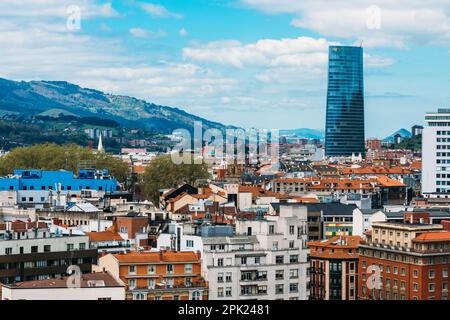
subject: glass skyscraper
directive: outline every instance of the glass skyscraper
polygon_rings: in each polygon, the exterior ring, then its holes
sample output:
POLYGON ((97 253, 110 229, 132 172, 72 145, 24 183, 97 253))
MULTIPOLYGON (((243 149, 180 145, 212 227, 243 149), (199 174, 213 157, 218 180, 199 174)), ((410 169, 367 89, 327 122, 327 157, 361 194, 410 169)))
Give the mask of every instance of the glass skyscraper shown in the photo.
POLYGON ((328 84, 326 119, 325 150, 326 156, 351 156, 353 153, 357 156, 360 152, 364 157, 365 151, 364 112, 364 94, 363 71, 363 51, 362 47, 343 46, 329 46, 328 84))

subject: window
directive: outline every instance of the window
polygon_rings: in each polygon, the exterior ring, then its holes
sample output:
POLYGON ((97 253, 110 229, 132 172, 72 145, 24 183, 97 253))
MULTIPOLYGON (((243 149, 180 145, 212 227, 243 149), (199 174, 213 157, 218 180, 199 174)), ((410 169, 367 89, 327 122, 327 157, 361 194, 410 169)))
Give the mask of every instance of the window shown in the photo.
POLYGON ((448 278, 448 269, 443 269, 442 272, 442 277, 444 278, 448 278))
POLYGON ((247 257, 241 257, 241 265, 246 265, 247 263, 247 257))
POLYGON ((128 233, 128 228, 126 227, 120 227, 119 230, 120 233, 128 233))
POLYGON ((156 269, 155 265, 149 265, 148 268, 148 274, 155 274, 156 270, 156 269))
POLYGON ((282 284, 277 284, 275 287, 275 293, 278 294, 283 294, 284 292, 284 285, 282 284))
POLYGON ((172 274, 174 270, 173 271, 173 266, 172 264, 168 264, 166 267, 167 272, 168 274, 172 274))
POLYGON ((298 284, 296 283, 292 283, 290 284, 289 285, 289 292, 291 293, 298 292, 298 284))
POLYGON ((276 256, 276 264, 283 264, 284 262, 284 256, 276 256))
POLYGON ((159 301, 160 299, 161 301, 161 296, 157 295, 157 297, 156 295, 154 299, 159 301))
POLYGON ((129 287, 131 290, 136 288, 136 280, 134 279, 130 279, 129 282, 129 287))
POLYGON ((258 265, 260 264, 260 257, 256 257, 254 258, 255 260, 255 264, 258 265))
POLYGON ((435 284, 433 283, 429 283, 428 287, 428 291, 430 292, 434 292, 435 290, 435 284))
POLYGON ((232 295, 232 287, 226 287, 225 295, 228 297, 231 297, 232 295))
POLYGON ((217 292, 217 296, 219 297, 223 297, 224 295, 223 287, 219 287, 217 292))
POLYGON ((223 267, 223 258, 218 258, 217 262, 217 266, 222 267, 223 267))
POLYGON ((8 247, 10 248, 5 248, 5 254, 7 255, 11 255, 12 253, 12 248, 8 247))
POLYGON ((79 243, 79 250, 85 250, 86 248, 86 243, 79 243))
POLYGON ((417 292, 418 290, 418 285, 419 284, 415 283, 413 285, 413 291, 417 292))
POLYGON ((185 267, 185 273, 192 273, 193 268, 192 264, 186 264, 185 267))
POLYGON ((155 289, 156 284, 156 280, 154 279, 149 279, 148 282, 148 288, 151 289, 155 289))
POLYGON ((137 293, 133 294, 133 300, 147 300, 147 295, 144 293, 137 293))
POLYGON ((274 234, 275 232, 275 226, 273 225, 269 225, 269 234, 274 234))
POLYGON ((226 275, 226 282, 232 282, 232 273, 230 272, 226 272, 225 277, 226 275))
POLYGON ((200 297, 201 299, 201 295, 199 291, 194 291, 192 295, 192 300, 201 300, 200 297))
POLYGON ((50 252, 51 250, 51 245, 44 245, 44 252, 50 252))
MULTIPOLYGON (((37 253, 38 251, 38 246, 32 246, 31 249, 31 253, 37 253)), ((67 245, 68 247, 68 251, 70 250, 69 248, 69 244, 67 245)), ((73 248, 73 243, 72 245, 72 250, 73 248)))
POLYGON ((186 240, 186 247, 194 247, 194 241, 192 240, 186 240))
POLYGON ((393 272, 396 276, 398 273, 398 267, 394 267, 394 272, 393 272))
POLYGON ((298 269, 290 269, 289 271, 289 275, 290 279, 293 279, 298 278, 298 269))
POLYGON ((284 270, 276 270, 275 277, 276 280, 280 280, 284 279, 284 270))
POLYGON ((223 273, 221 272, 219 272, 217 278, 217 282, 221 283, 222 281, 223 283, 224 278, 223 277, 223 273))
POLYGON ((130 265, 129 268, 129 274, 136 274, 136 266, 134 265, 130 265))
POLYGON ((413 276, 414 278, 418 278, 418 271, 419 270, 415 269, 413 271, 413 276))
POLYGON ((290 225, 289 228, 289 233, 290 235, 294 235, 295 233, 295 226, 294 225, 290 225))
POLYGON ((272 250, 278 250, 278 242, 276 241, 275 240, 272 244, 272 250))
POLYGON ((429 270, 429 276, 428 274, 429 278, 430 279, 434 279, 435 277, 435 271, 433 270, 429 270))
POLYGON ((290 263, 298 263, 298 255, 290 255, 290 263))
POLYGON ((294 249, 295 243, 294 241, 289 241, 289 249, 294 249))

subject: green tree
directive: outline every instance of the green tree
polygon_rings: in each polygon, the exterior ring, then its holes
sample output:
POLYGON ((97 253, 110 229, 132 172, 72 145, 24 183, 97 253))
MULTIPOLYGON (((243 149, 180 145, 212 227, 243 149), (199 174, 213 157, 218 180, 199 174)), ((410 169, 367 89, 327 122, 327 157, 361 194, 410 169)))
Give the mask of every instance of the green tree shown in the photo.
POLYGON ((153 159, 146 168, 142 178, 143 195, 152 201, 157 205, 159 201, 159 190, 172 187, 179 184, 186 183, 193 185, 195 185, 197 180, 210 178, 207 164, 175 164, 169 155, 161 155, 153 159))
POLYGON ((98 169, 109 169, 111 174, 121 182, 125 181, 127 177, 129 169, 127 164, 119 159, 114 158, 111 154, 105 153, 94 153, 92 150, 73 144, 58 145, 54 144, 40 144, 27 147, 19 147, 12 150, 0 159, 0 175, 4 175, 11 174, 14 169, 30 169, 53 170, 71 170, 78 174, 79 165, 86 163, 93 166, 98 169))

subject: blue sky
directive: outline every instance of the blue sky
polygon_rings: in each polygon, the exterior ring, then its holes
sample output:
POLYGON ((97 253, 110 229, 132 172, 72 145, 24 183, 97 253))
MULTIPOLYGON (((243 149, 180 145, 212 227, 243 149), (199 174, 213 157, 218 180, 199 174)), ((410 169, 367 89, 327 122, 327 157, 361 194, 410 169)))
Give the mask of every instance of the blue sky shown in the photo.
POLYGON ((0 33, 1 47, 0 76, 16 80, 64 80, 110 93, 130 95, 160 104, 175 106, 208 119, 244 127, 275 128, 285 129, 305 127, 323 129, 325 116, 328 44, 359 44, 363 40, 365 58, 366 137, 385 137, 403 126, 408 129, 414 124, 423 123, 424 112, 450 106, 450 0, 432 0, 425 2, 417 0, 335 0, 166 0, 139 1, 131 0, 113 1, 89 0, 3 0, 0 4, 0 33), (67 9, 74 4, 80 11, 81 29, 67 27, 67 22, 72 12, 67 9))

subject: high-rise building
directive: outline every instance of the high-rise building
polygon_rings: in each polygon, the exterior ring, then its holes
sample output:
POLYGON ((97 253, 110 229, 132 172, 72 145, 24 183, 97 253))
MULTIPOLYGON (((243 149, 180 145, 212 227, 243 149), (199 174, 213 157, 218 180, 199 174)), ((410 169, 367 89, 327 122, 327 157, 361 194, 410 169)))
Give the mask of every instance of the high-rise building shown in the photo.
POLYGON ((428 125, 423 129, 422 140, 422 194, 426 197, 434 197, 447 196, 450 191, 450 109, 438 109, 438 112, 430 112, 425 115, 425 121, 428 125))
POLYGON ((330 46, 329 50, 328 85, 327 102, 326 121, 325 156, 349 156, 361 154, 365 155, 364 113, 364 94, 363 71, 363 51, 362 47, 343 46, 330 46))

